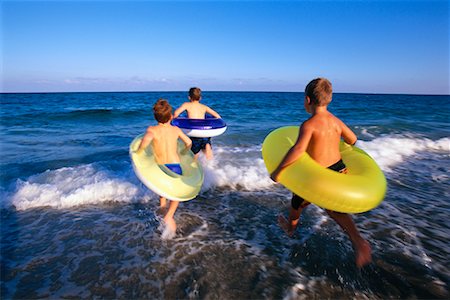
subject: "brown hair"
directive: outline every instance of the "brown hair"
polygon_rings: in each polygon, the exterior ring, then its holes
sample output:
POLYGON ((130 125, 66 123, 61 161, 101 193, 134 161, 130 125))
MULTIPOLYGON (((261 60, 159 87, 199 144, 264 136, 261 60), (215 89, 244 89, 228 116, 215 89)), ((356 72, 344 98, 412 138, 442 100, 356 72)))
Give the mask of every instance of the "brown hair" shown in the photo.
POLYGON ((198 101, 201 99, 201 89, 196 87, 191 87, 193 88, 190 88, 189 92, 189 96, 191 100, 198 101))
POLYGON ((330 81, 325 78, 317 78, 308 83, 305 89, 305 96, 309 97, 312 104, 320 106, 326 105, 330 103, 332 99, 332 85, 330 81))
POLYGON ((153 108, 154 114, 155 119, 160 123, 166 123, 171 119, 172 113, 172 108, 168 101, 166 99, 160 98, 155 104, 153 108))

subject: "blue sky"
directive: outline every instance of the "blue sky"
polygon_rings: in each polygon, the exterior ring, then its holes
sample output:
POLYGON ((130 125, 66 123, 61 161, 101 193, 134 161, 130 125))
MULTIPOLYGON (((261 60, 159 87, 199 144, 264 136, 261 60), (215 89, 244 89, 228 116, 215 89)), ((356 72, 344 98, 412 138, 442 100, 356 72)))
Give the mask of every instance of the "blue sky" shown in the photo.
POLYGON ((115 91, 184 91, 193 86, 199 86, 204 90, 237 91, 302 91, 309 80, 319 76, 330 78, 336 92, 449 94, 449 1, 177 1, 1 1, 1 22, 2 92, 115 91))

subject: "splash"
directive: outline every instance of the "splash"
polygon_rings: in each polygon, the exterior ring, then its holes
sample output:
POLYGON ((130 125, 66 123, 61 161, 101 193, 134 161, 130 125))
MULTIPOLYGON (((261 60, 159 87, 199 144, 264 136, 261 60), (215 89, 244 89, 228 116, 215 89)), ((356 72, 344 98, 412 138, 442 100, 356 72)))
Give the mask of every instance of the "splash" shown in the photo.
POLYGON ((443 138, 435 141, 425 138, 404 137, 394 136, 386 136, 367 141, 358 141, 357 146, 367 152, 376 161, 383 171, 391 171, 392 167, 403 162, 407 159, 421 152, 434 152, 438 153, 442 152, 445 156, 450 156, 450 138, 443 138))
POLYGON ((127 202, 137 201, 139 199, 149 199, 148 195, 136 184, 132 182, 122 174, 113 172, 105 168, 92 164, 73 167, 47 171, 30 177, 25 181, 18 180, 16 184, 15 190, 10 198, 10 204, 15 206, 16 209, 21 210, 37 207, 45 206, 60 209, 82 205, 103 203, 108 201, 127 202))
MULTIPOLYGON (((141 184, 133 173, 130 163, 126 160, 119 163, 111 161, 50 170, 32 176, 24 180, 18 180, 11 189, 2 192, 6 201, 6 205, 12 205, 19 210, 45 206, 61 209, 89 204, 97 204, 111 201, 128 203, 154 200, 157 196, 141 184)), ((202 189, 202 193, 209 192, 217 188, 222 188, 233 191, 234 190, 271 192, 275 184, 269 177, 260 153, 261 145, 246 147, 215 147, 214 151, 215 157, 213 161, 205 161, 201 155, 200 160, 203 166, 205 174, 205 179, 202 189)), ((358 146, 370 154, 385 172, 391 172, 394 166, 414 157, 417 153, 436 153, 450 156, 450 138, 443 138, 435 141, 424 138, 386 136, 367 141, 359 141, 358 146)))

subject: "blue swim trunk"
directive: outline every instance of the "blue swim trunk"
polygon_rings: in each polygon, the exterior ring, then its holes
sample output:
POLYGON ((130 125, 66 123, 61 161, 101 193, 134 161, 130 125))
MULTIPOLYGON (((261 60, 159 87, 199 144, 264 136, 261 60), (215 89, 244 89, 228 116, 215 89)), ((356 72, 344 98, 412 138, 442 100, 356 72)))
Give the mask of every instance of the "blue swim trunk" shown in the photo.
POLYGON ((165 164, 166 167, 173 172, 179 175, 182 175, 182 169, 180 164, 178 163, 173 163, 171 164, 165 164))
POLYGON ((205 148, 207 144, 211 145, 211 139, 210 137, 206 138, 191 137, 192 143, 191 151, 195 154, 196 154, 201 150, 205 149, 205 148))

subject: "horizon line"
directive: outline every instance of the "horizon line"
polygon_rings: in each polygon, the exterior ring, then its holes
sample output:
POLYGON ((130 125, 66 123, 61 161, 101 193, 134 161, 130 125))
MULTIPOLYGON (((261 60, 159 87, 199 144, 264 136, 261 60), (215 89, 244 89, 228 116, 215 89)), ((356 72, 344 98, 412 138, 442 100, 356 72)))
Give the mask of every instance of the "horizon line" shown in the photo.
MULTIPOLYGON (((6 92, 0 91, 0 94, 65 94, 88 93, 184 93, 182 92, 188 93, 184 90, 174 91, 167 91, 161 90, 159 91, 59 91, 37 92, 6 92)), ((389 92, 334 92, 333 90, 333 94, 351 94, 374 95, 402 95, 425 96, 450 96, 450 94, 438 94, 416 93, 389 92)), ((202 92, 227 93, 304 93, 304 91, 255 91, 247 90, 249 91, 231 90, 202 90, 202 92)))

